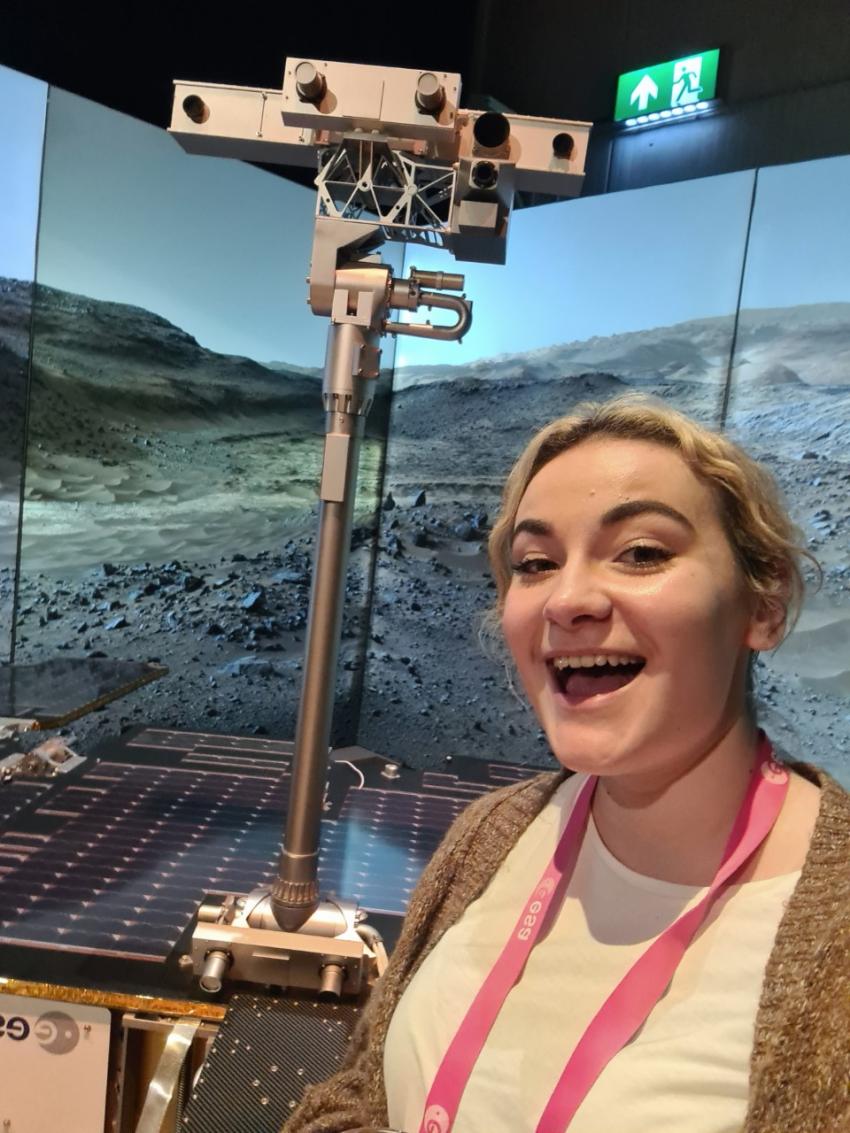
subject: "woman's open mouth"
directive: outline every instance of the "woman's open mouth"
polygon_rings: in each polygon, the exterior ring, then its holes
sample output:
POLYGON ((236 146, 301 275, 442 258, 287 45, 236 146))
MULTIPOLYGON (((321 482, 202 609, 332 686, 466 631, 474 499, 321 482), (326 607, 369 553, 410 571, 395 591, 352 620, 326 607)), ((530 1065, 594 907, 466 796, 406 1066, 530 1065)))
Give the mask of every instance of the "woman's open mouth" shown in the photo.
POLYGON ((618 656, 564 656, 551 659, 548 664, 556 689, 572 707, 591 699, 616 692, 628 685, 645 666, 645 658, 618 656))

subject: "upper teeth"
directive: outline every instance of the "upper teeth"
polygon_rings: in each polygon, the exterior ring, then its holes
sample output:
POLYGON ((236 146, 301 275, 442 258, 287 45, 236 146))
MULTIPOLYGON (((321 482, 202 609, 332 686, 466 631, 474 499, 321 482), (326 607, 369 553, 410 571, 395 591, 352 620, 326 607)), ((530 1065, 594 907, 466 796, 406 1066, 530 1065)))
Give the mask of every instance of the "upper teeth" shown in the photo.
POLYGON ((639 658, 622 655, 578 655, 574 656, 561 656, 553 659, 553 666, 560 670, 567 668, 591 667, 601 665, 621 665, 632 664, 638 662, 639 658))

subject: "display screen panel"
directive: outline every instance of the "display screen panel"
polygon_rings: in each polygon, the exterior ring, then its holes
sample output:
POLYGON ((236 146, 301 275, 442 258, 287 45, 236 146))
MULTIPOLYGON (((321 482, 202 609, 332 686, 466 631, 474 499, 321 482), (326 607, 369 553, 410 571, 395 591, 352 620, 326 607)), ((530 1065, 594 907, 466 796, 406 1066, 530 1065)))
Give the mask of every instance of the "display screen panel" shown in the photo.
POLYGON ((759 714, 768 733, 790 753, 824 767, 846 785, 850 785, 850 590, 848 486, 850 482, 850 212, 850 157, 836 158, 759 170, 741 302, 728 419, 729 433, 772 470, 800 530, 801 543, 818 561, 806 563, 807 591, 798 623, 779 649, 760 656, 756 677, 759 714))
MULTIPOLYGON (((18 657, 27 664, 63 656, 157 663, 170 669, 168 678, 74 724, 80 745, 147 719, 174 726, 216 726, 238 733, 294 736, 312 567, 324 421, 320 386, 328 321, 313 316, 305 302, 315 193, 238 161, 186 155, 168 133, 59 90, 52 90, 47 121, 33 347, 32 389, 18 612, 18 657)), ((350 743, 366 640, 368 595, 392 363, 390 342, 362 450, 333 740, 350 743)), ((400 264, 400 246, 386 258, 400 264)))
POLYGON ((14 628, 14 603, 20 534, 31 324, 43 142, 47 95, 46 84, 0 66, 0 213, 0 414, 0 663, 12 660, 14 628))
MULTIPOLYGON (((377 751, 391 751, 421 767, 452 753, 548 765, 548 748, 518 684, 498 634, 478 632, 496 598, 485 552, 505 476, 535 430, 586 400, 605 400, 629 390, 652 394, 714 427, 721 421, 728 378, 754 176, 751 172, 525 209, 514 213, 506 267, 464 264, 467 292, 474 303, 474 325, 460 347, 409 338, 398 349, 372 620, 372 640, 358 742, 377 751)), ((417 248, 408 257, 419 267, 447 267, 446 257, 417 248)))

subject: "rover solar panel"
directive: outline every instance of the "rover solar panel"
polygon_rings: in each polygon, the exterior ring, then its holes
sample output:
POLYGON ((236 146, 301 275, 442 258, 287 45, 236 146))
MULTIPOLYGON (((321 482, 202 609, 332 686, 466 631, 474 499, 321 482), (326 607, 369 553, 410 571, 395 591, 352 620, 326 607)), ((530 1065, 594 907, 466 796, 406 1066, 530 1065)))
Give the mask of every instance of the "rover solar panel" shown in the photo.
MULTIPOLYGON (((173 949, 207 891, 247 892, 274 876, 289 788, 292 744, 281 741, 146 729, 106 745, 112 758, 95 759, 56 783, 24 788, 25 802, 0 829, 0 943, 145 960, 163 960, 173 949)), ((368 911, 403 915, 416 880, 450 824, 471 799, 507 779, 503 765, 477 765, 477 780, 454 773, 404 771, 398 781, 388 782, 379 775, 386 762, 374 758, 354 765, 345 760, 331 767, 319 879, 323 894, 351 897, 368 911)), ((0 813, 10 813, 9 802, 20 802, 22 783, 0 784, 0 813)))
POLYGON ((34 720, 43 728, 57 727, 166 674, 167 668, 152 663, 116 660, 105 658, 69 658, 24 665, 0 665, 0 717, 34 720))

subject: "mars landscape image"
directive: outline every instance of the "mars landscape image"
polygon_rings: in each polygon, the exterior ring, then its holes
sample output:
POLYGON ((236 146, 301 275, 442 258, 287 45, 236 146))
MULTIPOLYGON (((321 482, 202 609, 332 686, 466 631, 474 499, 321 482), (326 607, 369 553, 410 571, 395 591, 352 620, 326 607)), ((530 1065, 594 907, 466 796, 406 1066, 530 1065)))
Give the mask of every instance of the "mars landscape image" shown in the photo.
MULTIPOLYGON (((496 647, 482 648, 475 628, 495 597, 487 576, 485 545, 505 474, 535 429, 584 399, 601 400, 630 389, 657 396, 708 424, 718 424, 732 325, 732 319, 712 319, 561 346, 427 374, 398 372, 391 419, 387 485, 394 498, 409 505, 381 515, 384 532, 391 514, 404 552, 397 558, 379 556, 371 631, 383 640, 368 662, 359 742, 376 747, 398 734, 398 755, 416 761, 459 752, 543 764, 547 748, 496 647), (409 504, 424 489, 428 503, 416 509, 409 504), (402 662, 410 656, 415 674, 402 662)), ((730 434, 770 468, 782 488, 805 544, 823 566, 823 582, 816 592, 816 577, 795 631, 778 650, 758 661, 756 691, 760 721, 777 744, 798 758, 814 758, 846 781, 850 772, 850 591, 848 486, 850 482, 850 303, 780 310, 741 311, 727 427, 730 434)))
MULTIPOLYGON (((169 674, 68 725, 67 733, 82 749, 140 724, 292 738, 304 656, 322 448, 321 370, 326 326, 304 303, 315 199, 310 191, 240 162, 187 156, 166 133, 54 88, 45 122, 46 89, 0 69, 19 100, 30 90, 30 124, 0 140, 4 162, 27 172, 32 189, 7 216, 0 271, 0 659, 22 664, 86 657, 157 663, 169 674)), ((635 390, 653 395, 736 438, 774 472, 800 528, 802 545, 819 559, 798 625, 778 650, 758 660, 755 693, 762 724, 784 752, 820 763, 850 785, 850 294, 848 290, 850 159, 842 156, 514 210, 506 266, 453 262, 442 249, 387 243, 382 254, 401 278, 411 267, 462 270, 474 309, 473 326, 460 345, 384 338, 384 365, 362 448, 336 689, 333 744, 357 744, 420 768, 463 755, 544 767, 551 759, 497 638, 480 630, 495 597, 485 552, 505 475, 535 429, 581 402, 635 390)))
MULTIPOLYGON (((289 737, 294 733, 316 521, 322 421, 319 371, 213 353, 168 321, 145 310, 41 287, 37 293, 17 620, 17 662, 84 655, 159 661, 170 675, 68 726, 81 745, 140 722, 289 737)), ((545 766, 549 753, 495 640, 480 640, 481 619, 495 597, 486 562, 486 541, 508 467, 536 428, 582 401, 634 390, 656 395, 711 425, 720 421, 734 324, 731 315, 574 342, 457 365, 399 367, 389 410, 389 375, 385 375, 363 448, 338 680, 334 743, 361 745, 421 767, 461 754, 545 766)), ((789 640, 756 666, 760 720, 783 751, 817 761, 846 781, 850 770, 850 568, 848 564, 850 459, 850 304, 818 304, 778 310, 743 310, 738 323, 726 428, 774 472, 823 574, 789 640)), ((5 280, 0 290, 3 355, 10 373, 26 344, 10 330, 26 311, 27 287, 5 280)))

